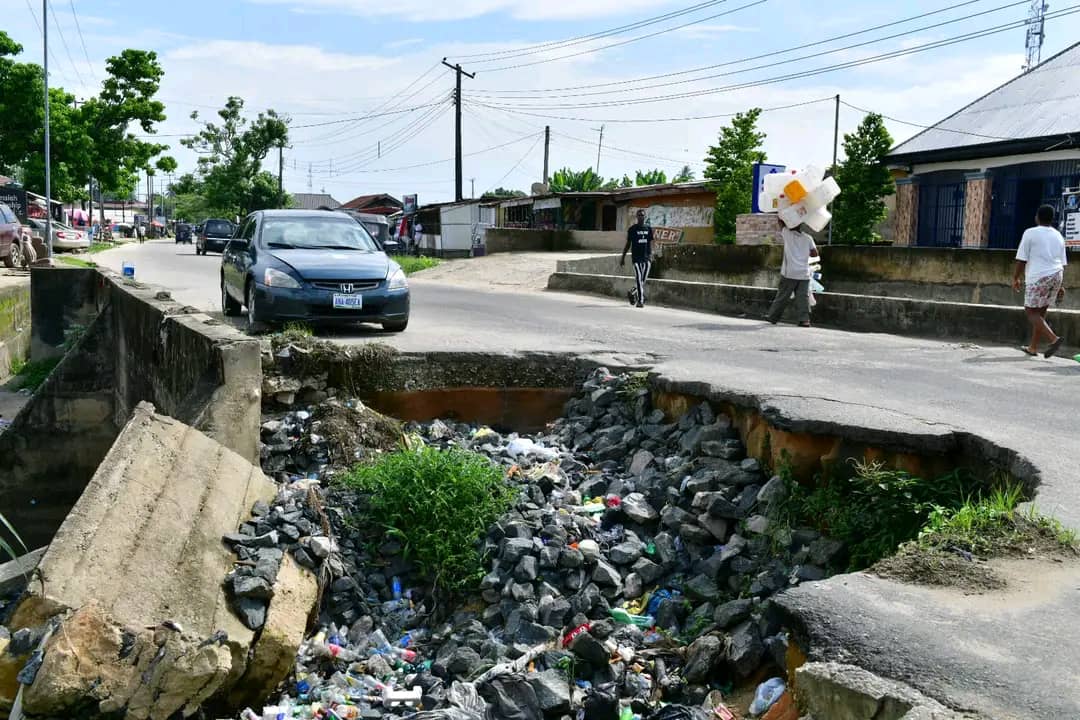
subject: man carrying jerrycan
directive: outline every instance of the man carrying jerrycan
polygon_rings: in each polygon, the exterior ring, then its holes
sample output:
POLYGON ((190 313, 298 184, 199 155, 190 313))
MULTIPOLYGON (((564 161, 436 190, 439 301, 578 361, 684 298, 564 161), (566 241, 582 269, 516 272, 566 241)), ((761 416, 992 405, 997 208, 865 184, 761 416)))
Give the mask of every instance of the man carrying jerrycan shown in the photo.
POLYGON ((780 286, 766 318, 771 324, 777 324, 794 293, 799 327, 810 327, 810 284, 813 277, 809 259, 818 256, 818 250, 812 237, 801 229, 805 226, 815 232, 820 232, 832 220, 827 205, 840 194, 840 188, 832 177, 826 178, 819 168, 809 166, 804 170, 766 175, 758 206, 776 210, 784 247, 780 286))

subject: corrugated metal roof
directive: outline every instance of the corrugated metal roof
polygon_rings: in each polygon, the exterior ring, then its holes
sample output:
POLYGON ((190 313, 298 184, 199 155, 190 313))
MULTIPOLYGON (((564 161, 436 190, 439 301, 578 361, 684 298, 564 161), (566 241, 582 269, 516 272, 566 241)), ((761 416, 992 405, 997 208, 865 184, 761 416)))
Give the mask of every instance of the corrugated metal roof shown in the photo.
POLYGON ((335 209, 341 206, 341 203, 337 201, 329 194, 302 193, 293 193, 292 198, 296 209, 315 210, 324 207, 335 209))
POLYGON ((1032 70, 1017 77, 983 96, 945 119, 894 148, 888 157, 968 147, 1005 141, 1057 136, 1080 132, 1080 48, 1079 42, 1045 61, 1032 70))

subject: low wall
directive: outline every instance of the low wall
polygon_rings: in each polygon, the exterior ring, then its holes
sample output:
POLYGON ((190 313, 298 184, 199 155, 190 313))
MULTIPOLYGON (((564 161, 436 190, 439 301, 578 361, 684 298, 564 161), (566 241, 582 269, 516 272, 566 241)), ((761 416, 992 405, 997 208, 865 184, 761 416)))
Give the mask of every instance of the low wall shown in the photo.
POLYGON ((36 268, 32 271, 31 300, 35 358, 66 353, 61 361, 0 438, 0 507, 31 548, 46 545, 82 492, 136 406, 144 401, 153 403, 161 412, 189 424, 251 461, 257 462, 261 375, 259 342, 201 314, 189 314, 186 308, 153 289, 123 281, 115 274, 84 268, 36 268))
POLYGON ((0 286, 0 382, 4 382, 10 377, 12 364, 17 361, 25 360, 29 354, 31 335, 30 308, 30 291, 29 282, 20 281, 9 285, 0 286))
MULTIPOLYGON (((690 245, 665 246, 662 253, 655 257, 651 273, 651 278, 699 282, 723 282, 728 284, 773 287, 777 285, 782 257, 782 247, 767 245, 744 246, 690 245)), ((628 264, 626 268, 619 268, 619 255, 564 260, 557 263, 557 271, 562 272, 592 274, 633 275, 628 264)))
MULTIPOLYGON (((930 301, 822 292, 813 311, 813 320, 816 325, 860 332, 876 332, 939 339, 964 340, 1015 345, 1023 344, 1028 334, 1028 325, 1022 308, 1001 306, 930 301)), ((648 292, 650 301, 657 304, 752 318, 763 318, 775 294, 774 288, 668 280, 650 280, 648 292)), ((634 280, 624 277, 557 272, 549 278, 548 289, 583 292, 621 298, 631 289, 634 280)), ((1080 312, 1069 310, 1052 310, 1047 318, 1055 330, 1067 338, 1080 338, 1080 312)), ((793 303, 788 309, 786 320, 794 320, 793 303)), ((1078 348, 1066 348, 1061 354, 1072 354, 1078 348)))

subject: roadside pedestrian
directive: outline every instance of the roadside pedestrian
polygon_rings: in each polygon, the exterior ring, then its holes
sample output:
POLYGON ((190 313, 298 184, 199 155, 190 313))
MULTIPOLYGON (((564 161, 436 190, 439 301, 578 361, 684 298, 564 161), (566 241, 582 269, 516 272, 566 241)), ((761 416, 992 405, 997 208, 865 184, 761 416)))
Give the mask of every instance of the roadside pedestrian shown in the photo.
POLYGON ((639 308, 644 307, 646 295, 645 289, 646 283, 651 267, 651 260, 654 238, 652 228, 645 223, 645 210, 638 210, 636 214, 636 223, 628 229, 626 242, 620 261, 620 267, 625 266, 626 253, 630 250, 635 274, 635 288, 627 293, 629 303, 639 308))
POLYGON ((812 272, 809 258, 818 256, 818 250, 812 237, 799 229, 791 230, 778 218, 784 247, 779 288, 767 315, 767 321, 777 325, 794 292, 798 326, 810 328, 809 288, 812 272))
POLYGON ((145 231, 144 227, 142 223, 137 223, 135 230, 137 238, 140 244, 144 242, 145 236, 145 231))
POLYGON ((1045 318, 1049 307, 1055 302, 1061 302, 1064 297, 1063 278, 1064 268, 1067 263, 1065 240, 1054 226, 1055 210, 1051 205, 1043 205, 1038 208, 1036 216, 1036 226, 1025 230, 1017 251, 1012 285, 1015 292, 1020 292, 1022 275, 1025 291, 1024 307, 1026 315, 1032 327, 1032 335, 1029 345, 1020 347, 1022 351, 1031 357, 1037 355, 1040 340, 1044 338, 1050 342, 1043 357, 1052 357, 1062 345, 1064 338, 1055 334, 1045 318))

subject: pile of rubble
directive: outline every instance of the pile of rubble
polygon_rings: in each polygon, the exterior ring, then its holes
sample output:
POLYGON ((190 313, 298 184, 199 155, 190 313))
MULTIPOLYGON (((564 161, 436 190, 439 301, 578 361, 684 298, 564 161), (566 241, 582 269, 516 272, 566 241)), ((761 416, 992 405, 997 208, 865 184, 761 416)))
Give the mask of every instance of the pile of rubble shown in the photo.
MULTIPOLYGON (((439 421, 405 428, 431 445, 464 448, 490 457, 521 490, 516 506, 491 527, 481 546, 486 570, 477 596, 451 608, 412 565, 400 541, 379 536, 363 524, 364 498, 332 487, 332 474, 349 459, 334 460, 318 419, 321 410, 293 410, 265 424, 264 468, 281 479, 305 476, 310 480, 279 496, 280 505, 256 507, 242 534, 227 538, 247 562, 231 575, 233 596, 249 609, 248 627, 257 625, 259 596, 280 553, 291 552, 300 563, 322 571, 323 594, 318 630, 302 647, 293 679, 263 716, 381 717, 423 711, 419 718, 541 717, 632 718, 746 717, 748 701, 736 706, 731 692, 786 671, 787 636, 768 597, 794 583, 822 578, 844 562, 844 546, 806 529, 771 528, 769 508, 783 498, 786 486, 750 459, 730 422, 703 403, 671 424, 652 404, 640 378, 598 369, 545 435, 532 438, 439 421)), ((753 709, 770 717, 796 717, 781 680, 762 683, 753 709)))

